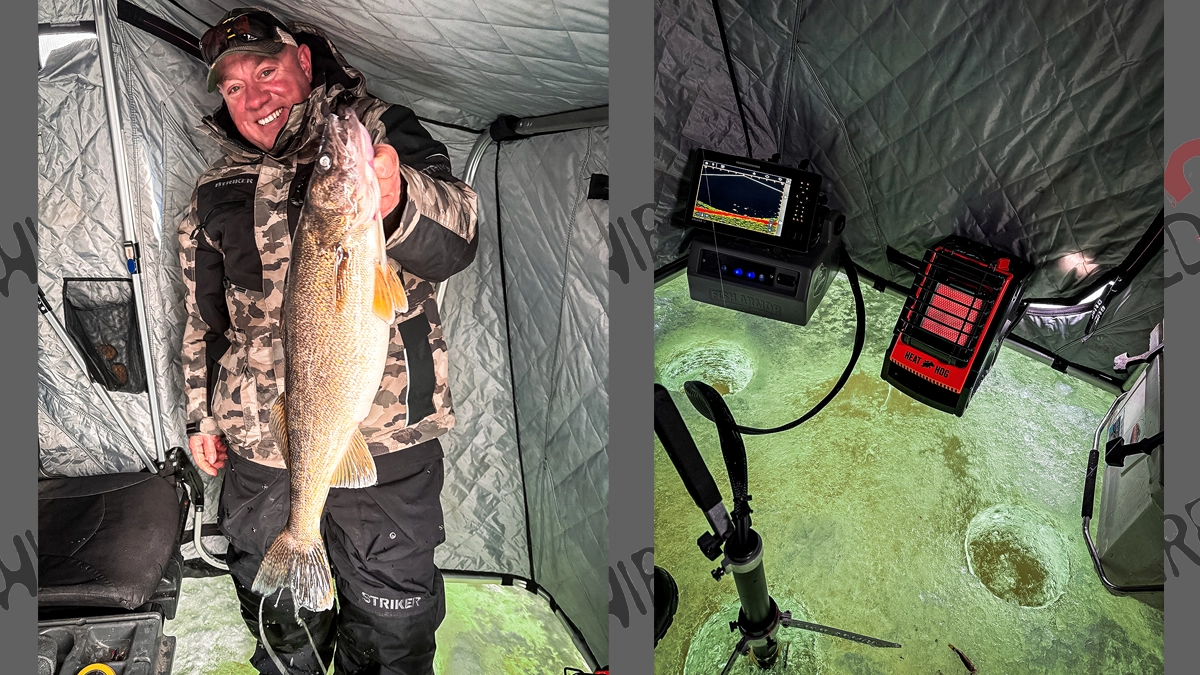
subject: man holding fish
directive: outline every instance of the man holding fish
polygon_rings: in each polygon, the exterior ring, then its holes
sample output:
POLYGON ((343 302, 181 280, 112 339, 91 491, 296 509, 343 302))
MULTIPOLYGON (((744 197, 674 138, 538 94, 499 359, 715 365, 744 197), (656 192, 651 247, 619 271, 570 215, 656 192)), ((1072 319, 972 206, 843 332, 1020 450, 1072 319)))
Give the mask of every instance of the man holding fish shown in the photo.
POLYGON ((364 76, 347 63, 321 30, 303 23, 285 24, 265 10, 234 9, 204 35, 200 47, 210 70, 208 87, 221 93, 224 102, 203 124, 225 153, 199 179, 180 236, 188 315, 182 350, 190 449, 197 467, 211 475, 226 467, 219 513, 221 529, 229 540, 227 559, 246 623, 260 641, 250 663, 262 673, 319 673, 336 654, 335 673, 432 674, 434 633, 446 613, 442 579, 433 562, 434 548, 445 540, 439 495, 443 479, 442 450, 437 438, 455 423, 447 383, 447 354, 432 286, 470 265, 476 251, 476 196, 452 174, 444 146, 431 138, 410 110, 368 96, 364 76))

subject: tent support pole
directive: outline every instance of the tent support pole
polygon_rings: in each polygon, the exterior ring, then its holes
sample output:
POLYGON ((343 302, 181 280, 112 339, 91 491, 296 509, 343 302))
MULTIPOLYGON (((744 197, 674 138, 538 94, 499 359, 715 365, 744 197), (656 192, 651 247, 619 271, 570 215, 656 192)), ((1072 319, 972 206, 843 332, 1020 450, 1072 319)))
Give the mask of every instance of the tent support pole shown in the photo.
MULTIPOLYGON (((485 152, 492 140, 489 132, 485 131, 478 136, 468 156, 463 175, 463 181, 468 185, 474 187, 475 178, 485 152)), ((436 302, 440 312, 443 305, 447 281, 438 283, 436 302)))
POLYGON ((520 119, 513 127, 518 134, 525 135, 534 135, 570 131, 586 128, 608 125, 608 106, 601 106, 592 108, 520 119))
POLYGON ((55 333, 91 385, 109 413, 119 426, 130 445, 151 473, 157 472, 157 468, 151 459, 146 453, 141 444, 124 418, 116 407, 108 390, 101 384, 91 380, 84 358, 67 334, 65 329, 51 309, 43 291, 39 287, 38 292, 38 308, 40 312, 47 320, 55 333))
MULTIPOLYGON (((513 130, 524 136, 562 132, 608 125, 608 106, 599 106, 593 108, 519 119, 513 126, 513 130)), ((468 156, 463 175, 463 181, 474 188, 476 175, 486 149, 493 142, 489 129, 478 136, 468 156)), ((437 304, 440 310, 444 299, 446 282, 438 283, 437 304)))
POLYGON ((490 132, 485 131, 478 136, 468 156, 463 176, 463 181, 473 187, 475 182, 475 178, 482 161, 483 156, 487 148, 492 142, 490 132))
POLYGON ((105 0, 93 0, 95 19, 104 89, 105 103, 111 142, 124 239, 124 246, 127 270, 131 276, 139 330, 142 346, 142 354, 147 374, 147 391, 157 459, 159 463, 165 462, 165 444, 147 317, 147 309, 142 281, 140 257, 131 198, 131 192, 119 115, 114 61, 111 49, 111 38, 105 0))

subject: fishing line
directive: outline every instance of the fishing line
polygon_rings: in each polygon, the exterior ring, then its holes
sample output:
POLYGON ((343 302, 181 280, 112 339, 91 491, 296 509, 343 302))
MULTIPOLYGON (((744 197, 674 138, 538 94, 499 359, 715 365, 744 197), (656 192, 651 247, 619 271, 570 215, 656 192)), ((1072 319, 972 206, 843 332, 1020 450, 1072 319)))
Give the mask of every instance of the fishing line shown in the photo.
POLYGON ((297 620, 305 632, 310 645, 312 647, 315 658, 316 658, 322 672, 326 672, 329 670, 325 665, 321 658, 310 632, 305 623, 299 620, 298 613, 299 610, 297 608, 297 620))
MULTIPOLYGON (((258 619, 260 641, 272 662, 278 669, 281 675, 286 675, 287 670, 271 646, 265 635, 263 616, 263 609, 266 597, 261 595, 258 619)), ((321 672, 328 673, 329 669, 325 666, 309 630, 304 622, 299 619, 299 606, 295 606, 295 617, 297 622, 303 629, 306 634, 309 644, 320 667, 321 672)), ((280 589, 275 605, 277 608, 279 599, 282 595, 282 589, 280 589)), ((333 651, 336 655, 336 643, 333 651)))
MULTIPOLYGON (((260 603, 258 620, 260 641, 267 653, 269 657, 282 675, 286 675, 287 670, 272 648, 265 635, 263 616, 263 609, 265 601, 265 596, 260 596, 260 603)), ((275 603, 277 607, 278 599, 275 603)))

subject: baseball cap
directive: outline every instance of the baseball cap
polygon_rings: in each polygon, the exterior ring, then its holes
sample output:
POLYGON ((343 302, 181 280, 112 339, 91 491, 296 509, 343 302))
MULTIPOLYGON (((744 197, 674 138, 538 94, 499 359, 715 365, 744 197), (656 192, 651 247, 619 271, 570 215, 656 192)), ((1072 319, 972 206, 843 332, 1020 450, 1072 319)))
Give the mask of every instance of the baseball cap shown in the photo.
POLYGON ((238 8, 228 11, 221 20, 204 34, 201 40, 201 50, 203 59, 210 67, 207 86, 209 92, 215 91, 218 79, 216 68, 220 60, 229 54, 242 53, 253 53, 268 56, 279 54, 287 45, 296 46, 296 42, 285 24, 268 11, 257 8, 238 8))

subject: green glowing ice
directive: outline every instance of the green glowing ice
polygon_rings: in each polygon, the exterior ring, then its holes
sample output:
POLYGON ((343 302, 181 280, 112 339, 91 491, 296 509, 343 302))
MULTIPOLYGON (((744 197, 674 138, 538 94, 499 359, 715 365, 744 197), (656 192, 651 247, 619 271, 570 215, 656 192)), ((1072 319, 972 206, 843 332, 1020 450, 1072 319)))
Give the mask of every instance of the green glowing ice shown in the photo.
MULTIPOLYGON (((807 620, 900 643, 901 649, 880 649, 816 634, 815 659, 807 673, 950 675, 968 672, 948 643, 962 650, 983 673, 1066 674, 1162 673, 1163 613, 1133 599, 1109 595, 1097 579, 1080 532, 1080 504, 1087 456, 1095 427, 1113 400, 1111 395, 1005 348, 962 419, 930 409, 894 389, 880 378, 884 355, 902 300, 866 288, 867 341, 859 364, 842 393, 818 416, 796 430, 771 436, 746 436, 755 527, 765 537, 765 565, 774 593, 802 602, 807 620)), ((750 375, 726 400, 740 424, 772 427, 801 415, 830 390, 848 360, 854 332, 854 312, 848 284, 839 276, 808 327, 797 327, 691 301, 682 276, 657 289, 655 303, 656 380, 669 387, 727 501, 730 495, 713 425, 696 413, 683 394, 681 377, 731 384, 725 372, 750 375), (736 356, 726 367, 708 362, 715 345, 736 356), (689 361, 704 367, 680 366, 681 354, 689 361)), ((737 639, 727 628, 736 594, 731 578, 715 582, 709 573, 713 567, 694 543, 706 525, 664 452, 655 442, 655 562, 674 575, 682 598, 673 626, 656 650, 655 675, 683 675, 685 660, 704 654, 717 673, 737 639)), ((703 672, 689 662, 687 674, 703 672)))
MULTIPOLYGON (((541 598, 514 587, 465 583, 446 583, 447 615, 437 633, 438 648, 434 665, 436 675, 454 675, 470 673, 493 673, 507 675, 526 675, 530 673, 562 673, 565 666, 584 669, 585 665, 565 628, 541 598)), ((191 675, 257 675, 257 671, 247 663, 255 644, 240 617, 237 601, 230 578, 222 576, 208 579, 185 579, 177 618, 166 624, 165 632, 178 638, 173 673, 191 675)))

